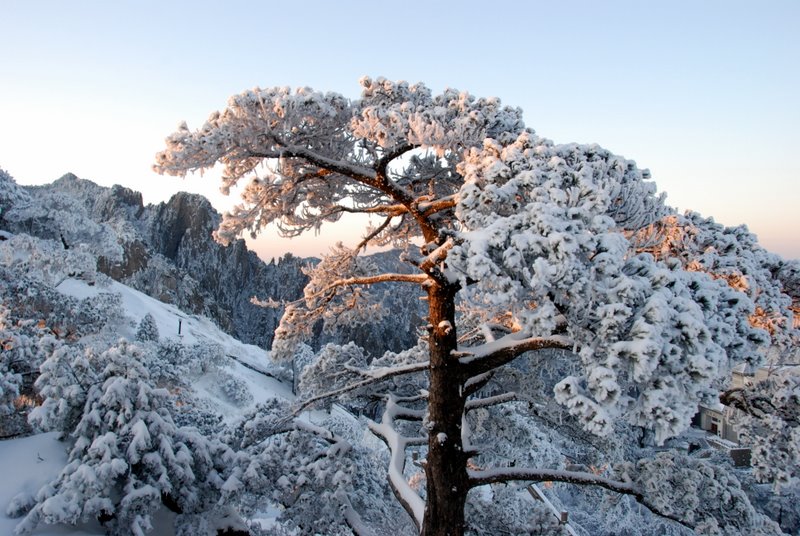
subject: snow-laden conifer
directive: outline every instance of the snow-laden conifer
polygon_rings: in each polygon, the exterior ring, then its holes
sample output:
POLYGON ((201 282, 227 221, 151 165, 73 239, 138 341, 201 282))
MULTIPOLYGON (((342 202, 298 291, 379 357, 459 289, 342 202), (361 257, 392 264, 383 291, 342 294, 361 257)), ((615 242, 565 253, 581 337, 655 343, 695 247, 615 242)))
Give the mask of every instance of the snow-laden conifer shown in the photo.
POLYGON ((525 127, 520 109, 451 89, 435 94, 422 84, 363 78, 360 100, 308 89, 258 88, 234 96, 196 131, 182 123, 156 158, 155 170, 180 176, 221 164, 223 191, 245 180, 242 203, 225 216, 214 236, 226 244, 244 232, 254 234, 273 222, 284 236, 297 236, 353 212, 374 218, 354 248, 337 247, 308 273, 310 280, 302 299, 287 303, 273 348, 276 357, 291 357, 312 332, 314 323, 355 326, 377 313, 370 287, 379 284, 413 285, 425 295, 428 308, 425 331, 412 363, 381 365, 381 356, 362 356, 348 345, 328 346, 302 373, 310 390, 300 408, 351 394, 380 396, 384 414, 369 425, 391 451, 388 474, 394 494, 424 535, 465 533, 464 511, 470 488, 515 480, 548 480, 595 486, 634 497, 661 515, 694 526, 712 523, 684 511, 675 515, 662 503, 647 500, 642 480, 618 481, 596 473, 548 467, 469 467, 469 461, 491 445, 470 446, 464 424, 470 411, 513 401, 518 393, 496 393, 495 373, 513 365, 535 382, 554 355, 562 362, 550 370, 553 389, 549 395, 587 432, 606 437, 626 425, 648 430, 660 444, 686 429, 699 403, 712 403, 735 362, 758 362, 762 346, 784 338, 791 304, 777 277, 782 265, 762 253, 745 230, 727 230, 686 216, 687 254, 669 248, 673 235, 661 232, 674 216, 645 169, 597 145, 555 144, 525 127), (358 258, 369 245, 402 245, 404 259, 414 271, 379 271, 358 258), (422 445, 426 482, 425 493, 415 491, 404 478, 408 450, 422 445), (392 391, 410 384, 400 379, 427 373, 423 388, 412 394, 392 391), (330 391, 321 392, 322 372, 331 376, 330 391))
POLYGON ((147 341, 152 341, 157 342, 159 339, 159 334, 158 327, 152 314, 147 313, 141 320, 138 326, 136 334, 136 340, 144 342, 147 341))
POLYGON ((95 518, 105 521, 112 532, 119 534, 144 534, 152 528, 152 515, 166 504, 182 512, 195 512, 210 508, 223 481, 220 470, 231 456, 225 448, 200 436, 195 430, 176 427, 169 411, 170 403, 168 391, 151 386, 147 370, 141 365, 141 349, 123 340, 99 355, 77 356, 57 355, 46 362, 39 382, 45 401, 36 419, 43 425, 64 426, 72 443, 67 464, 56 479, 38 492, 35 505, 18 526, 17 533, 29 533, 40 523, 75 523, 95 518), (61 380, 58 374, 74 367, 78 368, 73 376, 74 385, 61 380), (76 407, 81 409, 75 423, 70 416, 76 407))

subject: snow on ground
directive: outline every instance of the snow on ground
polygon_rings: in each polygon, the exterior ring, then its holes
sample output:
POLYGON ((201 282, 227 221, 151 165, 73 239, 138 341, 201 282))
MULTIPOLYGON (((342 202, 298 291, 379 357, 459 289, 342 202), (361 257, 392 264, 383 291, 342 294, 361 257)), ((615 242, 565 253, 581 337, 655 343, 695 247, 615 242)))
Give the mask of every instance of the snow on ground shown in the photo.
POLYGON ((182 341, 188 345, 203 341, 213 342, 223 347, 227 353, 265 366, 269 359, 268 352, 256 346, 245 344, 224 333, 207 317, 190 315, 171 305, 163 303, 145 294, 113 280, 108 286, 89 285, 83 280, 71 278, 63 281, 57 288, 60 293, 80 299, 97 295, 101 293, 116 293, 121 295, 123 309, 134 324, 119 334, 132 339, 139 323, 148 312, 155 318, 161 338, 169 338, 182 341), (181 333, 178 335, 179 321, 181 333))
MULTIPOLYGON (((12 535, 19 520, 10 518, 6 515, 6 508, 10 501, 19 493, 33 495, 45 484, 57 476, 62 467, 66 464, 67 456, 63 443, 58 442, 56 431, 12 440, 0 441, 0 473, 2 480, 0 487, 0 535, 12 535)), ((71 535, 76 536, 105 534, 97 522, 81 527, 54 526, 42 525, 32 534, 39 536, 71 535)))

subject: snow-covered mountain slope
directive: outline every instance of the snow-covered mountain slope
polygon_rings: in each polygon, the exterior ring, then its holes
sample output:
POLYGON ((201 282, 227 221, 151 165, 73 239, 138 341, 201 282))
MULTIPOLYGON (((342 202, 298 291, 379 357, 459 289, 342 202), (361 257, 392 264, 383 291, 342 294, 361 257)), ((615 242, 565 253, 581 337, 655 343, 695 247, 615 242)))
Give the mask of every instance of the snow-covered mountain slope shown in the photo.
POLYGON ((215 393, 215 371, 204 374, 193 383, 194 388, 221 409, 226 416, 237 417, 256 404, 271 398, 279 397, 290 400, 294 398, 291 387, 277 380, 280 370, 270 362, 269 352, 257 346, 243 343, 222 331, 207 317, 186 314, 176 307, 159 301, 123 284, 113 281, 108 288, 100 288, 77 279, 67 279, 56 288, 63 294, 81 299, 105 292, 118 293, 122 298, 122 306, 131 323, 120 331, 120 336, 133 340, 137 326, 148 313, 155 319, 161 339, 172 339, 186 345, 205 343, 219 345, 228 359, 222 363, 221 368, 244 381, 253 396, 253 401, 246 406, 235 409, 215 393))
MULTIPOLYGON (((206 344, 219 346, 224 353, 224 359, 191 380, 192 398, 221 416, 224 423, 234 422, 257 404, 273 398, 294 399, 290 386, 279 381, 280 369, 270 362, 268 352, 256 346, 243 343, 221 331, 209 318, 187 314, 175 307, 161 302, 125 285, 115 282, 103 287, 89 284, 85 281, 71 278, 62 282, 56 289, 64 295, 78 299, 90 298, 102 293, 115 293, 120 295, 125 318, 118 330, 119 337, 133 341, 137 326, 148 313, 154 319, 162 342, 168 338, 185 346, 206 344), (246 403, 233 403, 221 388, 224 381, 234 381, 250 395, 239 399, 246 403)), ((66 445, 57 440, 57 432, 51 432, 22 438, 0 441, 0 535, 12 534, 19 520, 8 516, 5 509, 19 493, 32 498, 42 486, 55 478, 67 462, 66 445)), ((39 536, 74 535, 96 535, 105 534, 103 527, 93 520, 78 527, 41 524, 32 534, 39 536)), ((154 517, 154 534, 172 534, 174 514, 164 511, 154 517)))

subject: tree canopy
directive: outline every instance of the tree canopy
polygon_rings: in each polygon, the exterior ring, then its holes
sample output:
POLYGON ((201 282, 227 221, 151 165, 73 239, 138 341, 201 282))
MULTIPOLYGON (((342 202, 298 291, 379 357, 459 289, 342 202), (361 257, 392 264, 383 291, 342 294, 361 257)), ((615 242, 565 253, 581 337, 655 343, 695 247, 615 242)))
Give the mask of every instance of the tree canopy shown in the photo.
MULTIPOLYGON (((398 354, 367 357, 351 346, 327 347, 303 374, 303 384, 314 385, 313 372, 339 380, 307 394, 305 406, 345 394, 384 389, 384 414, 371 428, 393 451, 388 478, 397 497, 423 534, 461 534, 465 530, 464 511, 469 489, 490 483, 517 480, 549 480, 594 485, 632 496, 659 514, 696 527, 698 517, 673 512, 648 488, 647 479, 624 471, 600 476, 590 472, 538 467, 473 468, 470 461, 486 449, 471 443, 469 413, 522 398, 516 390, 496 394, 499 374, 524 356, 531 383, 546 368, 553 377, 550 394, 587 432, 606 437, 623 427, 647 428, 659 444, 685 430, 700 403, 715 404, 734 363, 757 363, 766 345, 784 340, 792 322, 792 301, 777 275, 791 272, 780 259, 763 252, 745 228, 733 233, 695 215, 679 215, 666 205, 647 171, 597 145, 555 144, 525 126, 520 109, 451 89, 435 95, 424 85, 363 77, 360 100, 308 89, 258 88, 234 96, 197 131, 182 124, 156 159, 155 170, 175 176, 223 165, 222 191, 246 179, 241 204, 225 216, 215 236, 224 244, 245 232, 255 234, 274 223, 283 235, 293 237, 338 220, 345 213, 364 213, 376 219, 352 248, 339 245, 310 271, 304 299, 287 304, 273 349, 275 358, 291 358, 316 324, 356 323, 377 313, 380 304, 371 303, 370 286, 380 283, 415 284, 428 302, 428 326, 417 347, 398 354), (404 260, 415 269, 408 273, 381 273, 360 255, 369 245, 401 247, 404 260), (404 480, 405 450, 422 448, 427 489, 419 494, 404 480), (419 431, 408 432, 399 422, 420 421, 419 431), (423 380, 401 380, 422 373, 423 380)), ((659 464, 639 464, 642 472, 659 464)))

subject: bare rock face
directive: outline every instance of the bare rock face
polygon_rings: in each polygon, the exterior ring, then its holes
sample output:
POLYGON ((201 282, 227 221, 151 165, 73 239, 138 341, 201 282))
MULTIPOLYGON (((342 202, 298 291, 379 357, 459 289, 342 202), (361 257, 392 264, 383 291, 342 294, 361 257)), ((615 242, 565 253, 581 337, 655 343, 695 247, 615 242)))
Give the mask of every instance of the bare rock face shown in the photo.
POLYGON ((147 267, 150 256, 145 243, 137 239, 123 244, 123 258, 121 262, 114 262, 105 257, 98 258, 98 271, 105 274, 118 281, 123 281, 131 276, 147 267))
POLYGON ((274 332, 280 319, 281 310, 266 309, 253 305, 250 300, 253 296, 292 299, 300 297, 306 280, 300 269, 303 261, 289 256, 274 264, 266 264, 247 248, 243 240, 239 240, 226 247, 216 244, 211 235, 219 224, 220 216, 206 199, 199 195, 181 192, 174 195, 167 203, 146 206, 140 219, 145 242, 149 245, 148 251, 151 256, 147 266, 126 279, 136 287, 159 299, 176 305, 188 311, 205 315, 215 320, 222 328, 242 341, 267 348, 271 345, 274 332))

